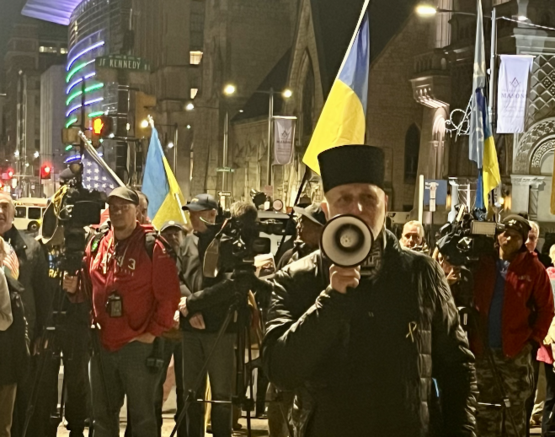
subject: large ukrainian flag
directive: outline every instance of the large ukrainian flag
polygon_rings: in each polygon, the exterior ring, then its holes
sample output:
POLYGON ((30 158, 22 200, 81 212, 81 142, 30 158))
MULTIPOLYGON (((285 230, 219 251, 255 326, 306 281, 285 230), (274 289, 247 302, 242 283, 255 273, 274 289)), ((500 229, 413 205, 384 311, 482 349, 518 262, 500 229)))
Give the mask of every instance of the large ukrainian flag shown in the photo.
POLYGON ((152 134, 148 151, 143 180, 142 191, 148 196, 149 200, 148 215, 156 229, 160 229, 165 222, 171 220, 178 222, 184 223, 184 217, 181 206, 185 204, 185 200, 183 196, 174 174, 164 154, 159 138, 157 130, 153 126, 152 134))
POLYGON ((368 82, 370 63, 370 42, 369 21, 367 12, 369 0, 364 4, 357 28, 337 77, 333 84, 302 162, 315 171, 320 174, 317 156, 324 151, 339 146, 350 144, 364 144, 366 128, 366 118, 368 94, 368 82))

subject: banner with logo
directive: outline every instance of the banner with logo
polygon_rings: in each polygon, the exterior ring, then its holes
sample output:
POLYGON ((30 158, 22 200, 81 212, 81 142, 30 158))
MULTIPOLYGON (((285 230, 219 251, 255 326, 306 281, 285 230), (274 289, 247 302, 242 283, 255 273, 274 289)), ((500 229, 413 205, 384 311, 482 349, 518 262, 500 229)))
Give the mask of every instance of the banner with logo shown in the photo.
POLYGON ((296 117, 274 117, 274 165, 289 165, 292 161, 293 157, 295 134, 295 127, 296 117))
POLYGON ((525 55, 500 55, 501 61, 498 90, 498 114, 497 133, 511 134, 524 132, 526 108, 526 104, 528 93, 528 86, 530 73, 532 69, 534 57, 525 55))

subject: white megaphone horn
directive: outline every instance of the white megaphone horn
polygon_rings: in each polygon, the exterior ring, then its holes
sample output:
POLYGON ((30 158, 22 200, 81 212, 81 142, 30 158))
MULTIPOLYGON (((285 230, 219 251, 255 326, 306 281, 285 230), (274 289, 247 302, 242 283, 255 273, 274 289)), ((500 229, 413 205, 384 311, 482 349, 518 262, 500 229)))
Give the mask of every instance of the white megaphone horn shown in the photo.
POLYGON ((334 218, 327 223, 323 231, 320 244, 323 255, 337 266, 347 268, 361 265, 369 256, 374 242, 374 238, 371 231, 364 221, 357 217, 352 215, 341 215, 334 218))

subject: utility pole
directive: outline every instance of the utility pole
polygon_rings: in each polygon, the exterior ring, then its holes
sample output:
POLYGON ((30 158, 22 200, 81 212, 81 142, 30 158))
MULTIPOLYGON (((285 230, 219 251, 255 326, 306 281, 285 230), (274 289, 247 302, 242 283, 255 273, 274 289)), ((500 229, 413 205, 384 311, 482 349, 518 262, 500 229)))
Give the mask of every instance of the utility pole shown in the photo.
POLYGON ((269 94, 269 105, 268 126, 267 163, 267 174, 266 180, 267 186, 270 186, 272 182, 272 170, 271 166, 272 160, 272 147, 273 127, 274 105, 274 90, 275 89, 271 88, 269 94))

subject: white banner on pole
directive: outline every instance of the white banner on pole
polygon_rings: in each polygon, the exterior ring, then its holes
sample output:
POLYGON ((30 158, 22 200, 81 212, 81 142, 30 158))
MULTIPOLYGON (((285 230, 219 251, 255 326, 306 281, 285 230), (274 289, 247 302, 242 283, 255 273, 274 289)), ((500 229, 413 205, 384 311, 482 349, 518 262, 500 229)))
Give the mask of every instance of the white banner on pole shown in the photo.
POLYGON ((524 129, 529 78, 533 63, 534 57, 526 55, 501 55, 501 64, 499 77, 498 94, 498 114, 497 133, 511 134, 518 133, 523 133, 524 129))
POLYGON ((296 117, 274 117, 274 165, 287 165, 291 163, 293 158, 294 143, 295 137, 295 127, 296 117))

